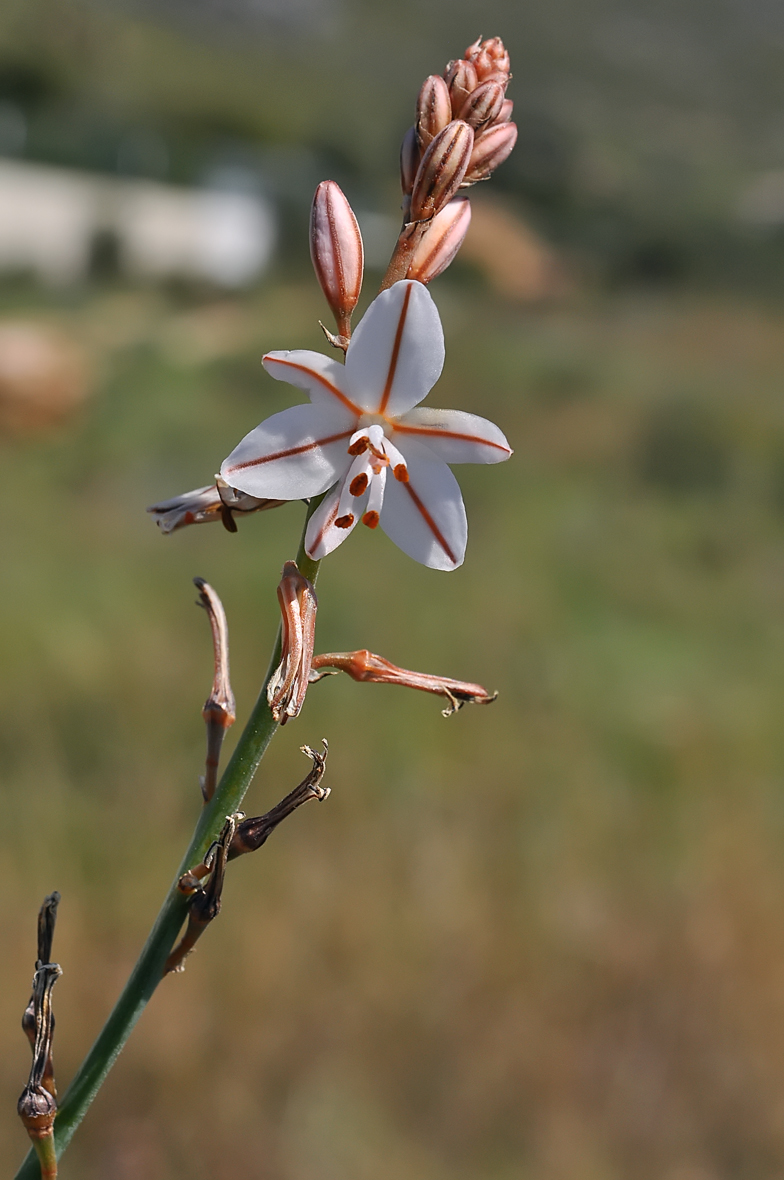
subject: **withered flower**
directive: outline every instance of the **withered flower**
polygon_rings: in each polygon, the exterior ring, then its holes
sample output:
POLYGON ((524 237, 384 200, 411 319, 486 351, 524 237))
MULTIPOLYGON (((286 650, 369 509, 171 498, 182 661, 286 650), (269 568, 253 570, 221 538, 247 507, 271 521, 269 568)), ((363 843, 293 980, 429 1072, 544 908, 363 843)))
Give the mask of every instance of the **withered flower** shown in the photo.
POLYGON ((496 699, 498 693, 490 694, 480 685, 408 670, 397 666, 384 658, 365 649, 346 653, 329 653, 315 656, 312 663, 311 682, 315 683, 324 676, 340 671, 345 672, 356 681, 395 684, 442 696, 449 700, 449 706, 441 712, 448 718, 465 704, 490 704, 496 699))
POLYGON ((281 662, 267 685, 267 697, 274 720, 282 725, 290 718, 298 715, 303 705, 308 685, 313 650, 317 605, 317 597, 312 583, 300 573, 295 561, 286 561, 277 591, 282 615, 282 641, 281 662))
POLYGON ((237 531, 234 513, 242 515, 278 507, 287 501, 264 498, 255 498, 230 487, 219 478, 215 484, 206 486, 150 506, 147 510, 154 518, 162 533, 168 535, 188 525, 221 521, 230 533, 237 531))
POLYGON ((184 961, 208 926, 219 914, 222 902, 222 896, 228 852, 238 821, 244 817, 241 812, 227 817, 218 840, 212 844, 202 863, 183 875, 178 883, 180 892, 191 898, 186 929, 180 941, 167 958, 163 971, 164 975, 173 971, 180 972, 184 969, 184 961), (207 885, 202 887, 199 882, 207 876, 207 885))
POLYGON ((297 808, 312 799, 325 800, 330 793, 330 788, 320 785, 325 771, 328 749, 327 739, 321 739, 325 752, 321 754, 306 745, 301 747, 301 751, 313 760, 313 765, 305 779, 279 803, 268 812, 259 817, 244 819, 238 823, 229 851, 228 859, 232 860, 241 855, 254 851, 262 846, 274 829, 297 808))
POLYGON ((234 724, 236 717, 236 708, 230 681, 228 627, 224 608, 218 595, 204 579, 194 577, 194 583, 199 591, 199 603, 206 611, 209 618, 213 642, 214 660, 214 676, 212 689, 202 711, 207 730, 207 750, 205 766, 205 774, 201 780, 202 791, 205 802, 212 798, 216 785, 220 754, 227 729, 234 724))

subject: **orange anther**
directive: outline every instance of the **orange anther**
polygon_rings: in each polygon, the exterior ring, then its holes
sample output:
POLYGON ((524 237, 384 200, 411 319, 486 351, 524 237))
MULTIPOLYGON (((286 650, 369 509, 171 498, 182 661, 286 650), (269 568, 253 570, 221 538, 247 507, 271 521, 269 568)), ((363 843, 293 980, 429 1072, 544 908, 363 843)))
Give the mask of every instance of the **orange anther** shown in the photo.
POLYGON ((378 526, 380 517, 378 511, 372 510, 365 513, 362 518, 362 523, 373 530, 378 526))
POLYGON ((395 479, 403 483, 409 483, 409 474, 406 465, 401 463, 394 467, 393 472, 395 479))
POLYGON ((362 472, 353 479, 349 487, 351 495, 355 497, 361 496, 367 488, 368 484, 368 477, 366 473, 362 472))
POLYGON ((364 435, 348 447, 348 454, 355 456, 364 453, 367 449, 369 445, 369 439, 364 435))
POLYGON ((341 517, 340 517, 335 520, 335 526, 339 528, 346 529, 350 528, 353 524, 355 519, 353 513, 349 513, 341 517))

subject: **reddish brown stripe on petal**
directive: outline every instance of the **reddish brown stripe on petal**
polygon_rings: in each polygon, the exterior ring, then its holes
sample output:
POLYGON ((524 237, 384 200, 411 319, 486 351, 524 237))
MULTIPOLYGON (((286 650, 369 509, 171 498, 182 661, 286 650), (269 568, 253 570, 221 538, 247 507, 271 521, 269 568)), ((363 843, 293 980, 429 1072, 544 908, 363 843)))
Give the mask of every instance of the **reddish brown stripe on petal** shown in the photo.
POLYGON ((430 530, 437 541, 452 562, 457 565, 457 560, 452 550, 427 509, 418 495, 412 486, 410 482, 403 484, 430 530))
POLYGON ((282 365, 307 374, 316 380, 345 406, 349 410, 359 418, 363 412, 331 382, 320 374, 304 365, 274 357, 269 358, 271 364, 282 365))
POLYGON ((382 395, 378 412, 383 414, 386 410, 395 376, 406 318, 413 286, 409 285, 406 290, 394 341, 386 383, 382 395))
POLYGON ((334 435, 276 453, 233 465, 225 470, 228 474, 273 461, 304 453, 318 448, 325 445, 351 436, 353 430, 348 430, 334 435))
POLYGON ((335 522, 337 515, 339 505, 339 501, 336 501, 326 520, 317 534, 311 547, 311 551, 314 553, 322 542, 325 535, 329 529, 335 522))
POLYGON ((434 428, 410 426, 394 423, 394 432, 401 433, 449 438, 477 443, 500 450, 506 453, 511 453, 511 449, 506 446, 469 434, 434 428))

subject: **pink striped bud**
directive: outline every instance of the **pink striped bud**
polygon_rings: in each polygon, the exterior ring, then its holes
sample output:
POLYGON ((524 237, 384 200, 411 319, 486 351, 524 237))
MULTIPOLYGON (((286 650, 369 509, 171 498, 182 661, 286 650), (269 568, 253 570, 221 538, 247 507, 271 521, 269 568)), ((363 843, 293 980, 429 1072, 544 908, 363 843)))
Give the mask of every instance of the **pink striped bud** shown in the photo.
POLYGON ((500 112, 494 121, 496 125, 510 122, 511 120, 513 109, 513 101, 506 98, 502 104, 500 112))
POLYGON ((417 104, 417 132, 419 144, 423 151, 427 148, 432 140, 452 119, 450 95, 444 79, 436 74, 426 79, 420 91, 417 104))
POLYGON ((406 133, 402 142, 400 157, 401 183, 402 190, 405 196, 410 196, 421 159, 421 153, 417 136, 416 127, 412 126, 406 133))
POLYGON ((465 59, 473 64, 480 82, 487 81, 490 75, 497 73, 503 76, 500 80, 508 82, 510 69, 510 59, 502 40, 497 37, 484 40, 478 39, 468 47, 465 53, 465 59))
POLYGON ((411 222, 427 220, 433 217, 455 196, 465 176, 472 154, 474 139, 473 130, 464 122, 456 120, 448 124, 432 141, 421 161, 415 180, 411 198, 410 218, 411 222))
POLYGON ((444 76, 449 92, 453 117, 457 118, 467 99, 479 83, 473 64, 461 59, 449 64, 444 76))
POLYGON ((505 100, 503 87, 496 82, 487 82, 478 86, 467 99, 460 113, 459 117, 470 125, 476 133, 487 125, 496 121, 505 100))
POLYGON ((443 272, 452 262, 462 244, 471 220, 471 210, 470 201, 465 197, 459 197, 449 202, 433 219, 416 248, 406 277, 427 284, 443 272))
POLYGON ((335 318, 340 336, 350 337, 350 318, 359 298, 363 275, 363 244, 357 220, 343 192, 334 181, 328 180, 319 184, 314 197, 311 213, 310 236, 311 255, 316 275, 335 318))
POLYGON ((500 164, 504 162, 510 154, 515 144, 518 132, 515 124, 510 122, 493 126, 482 132, 475 141, 469 166, 465 178, 465 184, 472 184, 488 178, 500 164))

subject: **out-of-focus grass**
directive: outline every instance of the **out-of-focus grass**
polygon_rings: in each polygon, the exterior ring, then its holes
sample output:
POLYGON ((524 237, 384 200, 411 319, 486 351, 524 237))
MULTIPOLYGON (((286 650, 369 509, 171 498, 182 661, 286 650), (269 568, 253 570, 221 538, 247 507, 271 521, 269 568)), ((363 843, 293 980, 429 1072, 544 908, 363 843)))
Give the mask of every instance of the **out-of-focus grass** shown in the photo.
MULTIPOLYGON (((231 867, 222 915, 180 976, 164 982, 64 1161, 62 1178, 396 1180, 773 1177, 784 1167, 784 807, 782 800, 784 681, 784 414, 781 397, 784 315, 776 309, 640 296, 538 312, 509 308, 472 289, 435 290, 447 330, 447 366, 431 402, 480 412, 502 424, 517 452, 506 466, 459 469, 472 529, 465 567, 449 576, 416 567, 382 536, 361 529, 323 566, 318 648, 369 647, 404 665, 485 682, 499 702, 443 721, 435 699, 336 678, 313 688, 300 718, 276 738, 247 800, 252 812, 276 802, 307 769, 297 745, 330 738, 329 801, 294 815, 259 854, 231 867)), ((133 290, 20 309, 61 323, 96 358, 101 388, 79 420, 51 435, 3 442, 0 747, 4 838, 0 1010, 3 1170, 10 1173, 25 1149, 13 1112, 30 1056, 18 1027, 32 969, 35 910, 52 887, 63 893, 55 951, 66 972, 56 990, 58 1079, 64 1088, 132 964, 197 815, 203 736, 200 708, 210 683, 209 639, 189 578, 201 574, 221 592, 230 618, 234 683, 242 718, 260 682, 276 622, 275 586, 281 563, 295 552, 301 505, 241 521, 237 537, 211 525, 162 539, 142 510, 146 504, 208 481, 229 447, 261 418, 298 398, 260 370, 265 348, 320 347, 314 286, 277 286, 243 302, 193 305, 133 290)))

